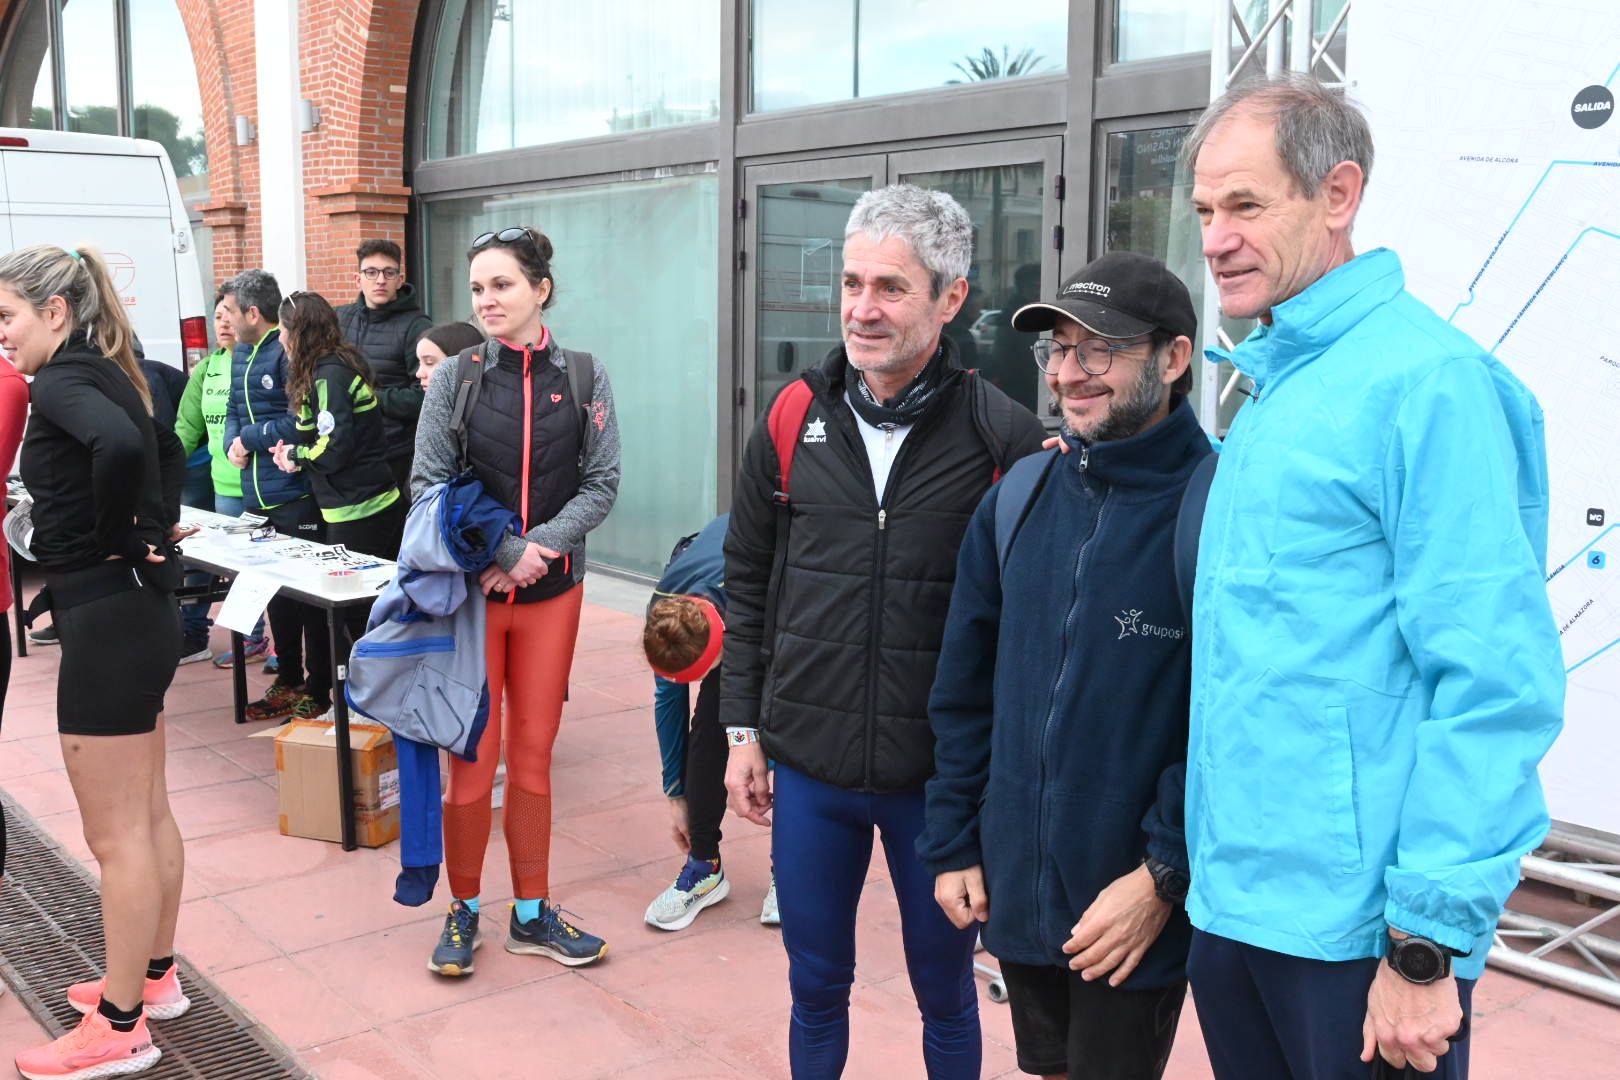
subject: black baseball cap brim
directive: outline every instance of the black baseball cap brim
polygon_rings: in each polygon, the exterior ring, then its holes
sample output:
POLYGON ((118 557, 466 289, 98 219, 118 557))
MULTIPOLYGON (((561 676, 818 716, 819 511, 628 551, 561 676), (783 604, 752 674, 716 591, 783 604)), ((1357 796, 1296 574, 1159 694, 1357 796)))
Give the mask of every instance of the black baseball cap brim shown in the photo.
POLYGON ((1018 309, 1011 318, 1011 325, 1014 330, 1022 332, 1039 332, 1053 330, 1059 317, 1075 321, 1092 334, 1108 338, 1130 338, 1150 333, 1155 328, 1154 324, 1088 301, 1077 299, 1069 299, 1056 303, 1039 302, 1028 304, 1018 309))

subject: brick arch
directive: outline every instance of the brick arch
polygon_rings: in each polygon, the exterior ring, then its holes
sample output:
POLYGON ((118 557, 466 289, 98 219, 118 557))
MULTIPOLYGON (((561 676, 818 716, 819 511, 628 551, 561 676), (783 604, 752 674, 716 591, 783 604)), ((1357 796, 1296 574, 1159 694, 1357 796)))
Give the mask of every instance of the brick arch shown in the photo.
POLYGON ((323 113, 319 128, 303 136, 308 287, 341 303, 355 293, 353 250, 362 239, 377 237, 395 240, 403 249, 410 190, 403 185, 406 150, 405 108, 419 0, 348 0, 342 3, 306 4, 301 49, 301 76, 304 96, 317 104, 323 113))
POLYGON ((235 0, 176 0, 190 45, 204 113, 204 133, 208 156, 210 201, 203 207, 204 223, 212 229, 213 276, 220 280, 261 261, 260 237, 247 227, 259 203, 257 142, 245 148, 235 145, 234 116, 256 114, 256 83, 252 5, 235 0))

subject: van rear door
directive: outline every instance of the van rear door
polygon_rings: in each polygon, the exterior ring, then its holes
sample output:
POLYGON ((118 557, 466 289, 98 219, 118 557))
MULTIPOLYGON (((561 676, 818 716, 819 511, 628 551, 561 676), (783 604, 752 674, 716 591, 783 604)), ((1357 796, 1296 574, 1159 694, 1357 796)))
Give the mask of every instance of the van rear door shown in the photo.
POLYGON ((181 354, 179 335, 180 317, 173 228, 166 180, 158 157, 34 150, 0 151, 0 165, 10 196, 11 249, 37 243, 50 243, 65 247, 92 245, 104 253, 116 288, 149 357, 176 365, 181 354))
POLYGON ((0 153, 0 251, 8 252, 14 249, 11 239, 10 212, 7 180, 6 182, 5 154, 0 153))

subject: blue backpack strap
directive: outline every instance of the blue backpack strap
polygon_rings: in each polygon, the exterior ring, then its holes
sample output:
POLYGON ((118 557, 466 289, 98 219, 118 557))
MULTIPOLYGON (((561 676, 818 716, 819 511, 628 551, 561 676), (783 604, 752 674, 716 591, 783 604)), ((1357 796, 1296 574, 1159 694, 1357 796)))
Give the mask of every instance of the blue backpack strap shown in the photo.
POLYGON ((998 572, 1004 573, 1012 543, 1038 493, 1053 462, 1062 455, 1054 449, 1043 454, 1032 454, 1015 463, 1000 480, 996 488, 997 494, 994 523, 998 572))
POLYGON ((1173 546, 1174 569, 1183 612, 1190 628, 1191 624, 1199 542, 1205 509, 1212 482, 1220 457, 1219 453, 1210 453, 1197 464, 1184 490, 1177 517, 1173 546))

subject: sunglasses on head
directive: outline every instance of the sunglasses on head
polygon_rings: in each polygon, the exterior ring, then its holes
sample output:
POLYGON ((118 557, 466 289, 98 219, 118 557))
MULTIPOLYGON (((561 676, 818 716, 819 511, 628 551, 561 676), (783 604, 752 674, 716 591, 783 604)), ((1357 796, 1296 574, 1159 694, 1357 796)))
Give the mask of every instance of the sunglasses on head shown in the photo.
POLYGON ((306 291, 294 291, 283 298, 278 309, 278 322, 285 322, 288 312, 297 313, 296 299, 311 294, 306 291))
POLYGON ((514 243, 526 237, 531 243, 537 242, 533 230, 526 226, 517 226, 495 231, 485 232, 474 239, 471 247, 475 250, 488 246, 490 243, 498 241, 504 244, 514 243))

